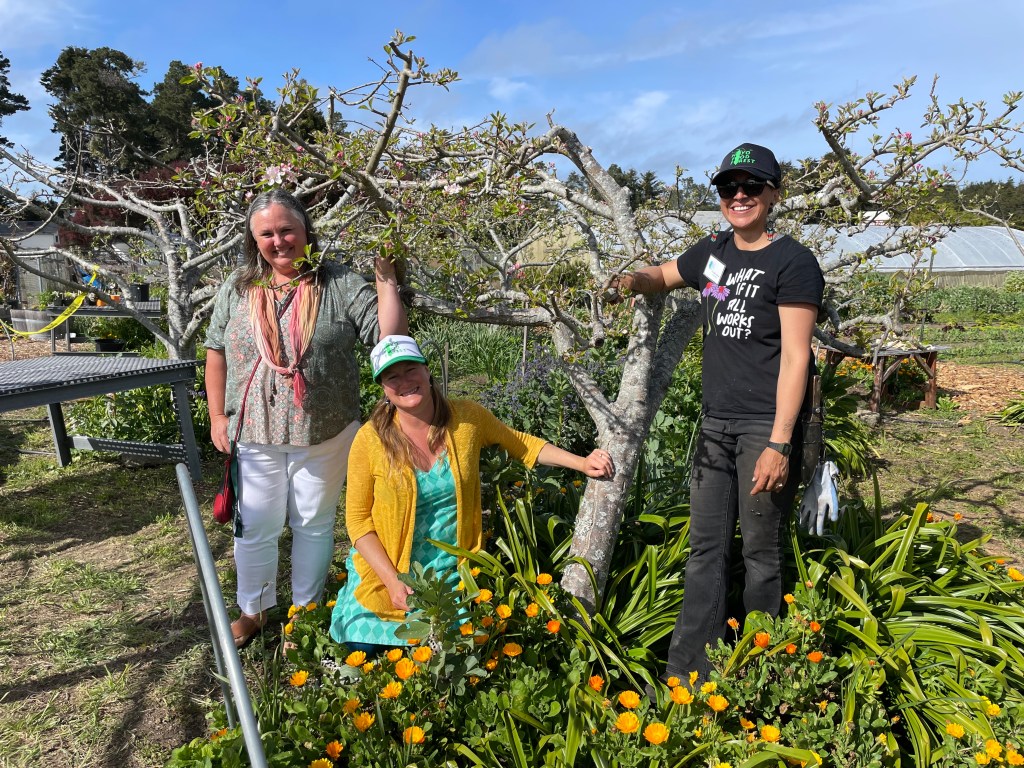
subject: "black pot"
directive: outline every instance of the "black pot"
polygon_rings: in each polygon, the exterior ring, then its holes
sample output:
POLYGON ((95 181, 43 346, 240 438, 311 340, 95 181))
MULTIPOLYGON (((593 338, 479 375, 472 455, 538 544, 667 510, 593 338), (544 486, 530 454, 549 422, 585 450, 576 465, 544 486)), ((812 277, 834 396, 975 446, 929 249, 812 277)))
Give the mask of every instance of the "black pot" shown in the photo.
POLYGON ((96 352, 122 352, 125 348, 125 340, 114 338, 97 338, 94 343, 96 352))
POLYGON ((128 296, 131 301, 138 302, 149 301, 149 283, 133 283, 128 285, 128 296))

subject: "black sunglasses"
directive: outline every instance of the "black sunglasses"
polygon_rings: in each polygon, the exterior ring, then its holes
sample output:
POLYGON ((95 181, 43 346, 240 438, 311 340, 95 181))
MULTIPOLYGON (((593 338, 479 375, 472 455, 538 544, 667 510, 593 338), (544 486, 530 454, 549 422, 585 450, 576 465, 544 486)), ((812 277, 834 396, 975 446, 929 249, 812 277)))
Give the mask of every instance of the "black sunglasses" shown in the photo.
POLYGON ((717 192, 722 199, 732 199, 741 187, 747 197, 756 197, 762 193, 766 185, 773 187, 768 181, 750 178, 743 181, 731 181, 716 185, 717 192))

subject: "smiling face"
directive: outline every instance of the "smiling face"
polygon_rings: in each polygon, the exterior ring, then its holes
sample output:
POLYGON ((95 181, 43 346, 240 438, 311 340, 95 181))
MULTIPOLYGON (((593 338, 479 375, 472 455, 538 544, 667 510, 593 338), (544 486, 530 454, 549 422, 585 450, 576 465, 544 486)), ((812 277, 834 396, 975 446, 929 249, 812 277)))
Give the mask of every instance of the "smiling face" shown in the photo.
POLYGON ((303 221, 291 210, 280 204, 273 204, 252 214, 250 222, 251 232, 261 255, 277 277, 289 279, 296 277, 299 273, 295 263, 304 256, 307 238, 303 221))
MULTIPOLYGON (((748 196, 740 187, 734 197, 720 199, 721 212, 735 232, 755 238, 766 232, 768 215, 771 207, 778 200, 779 191, 766 184, 763 190, 758 196, 748 196)), ((741 182, 755 177, 744 171, 736 171, 721 180, 722 182, 733 181, 741 182)))
POLYGON ((429 369, 425 364, 413 361, 401 361, 390 366, 381 373, 380 382, 386 397, 401 411, 432 414, 434 408, 429 369))

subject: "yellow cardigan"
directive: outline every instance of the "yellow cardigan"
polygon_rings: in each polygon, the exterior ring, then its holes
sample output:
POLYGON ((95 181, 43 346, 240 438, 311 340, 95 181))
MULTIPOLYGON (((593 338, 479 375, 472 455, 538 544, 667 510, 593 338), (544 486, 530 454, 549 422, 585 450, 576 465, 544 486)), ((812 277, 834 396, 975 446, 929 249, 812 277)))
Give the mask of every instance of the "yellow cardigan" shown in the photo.
MULTIPOLYGON (((349 453, 346 500, 346 522, 349 539, 354 543, 368 533, 376 533, 389 557, 401 574, 409 572, 414 530, 417 495, 415 476, 412 468, 404 467, 400 474, 389 474, 383 445, 372 423, 366 423, 358 430, 349 453)), ((479 465, 481 448, 490 445, 500 445, 514 458, 532 468, 547 441, 510 429, 485 408, 471 401, 453 400, 451 425, 446 438, 447 454, 455 484, 457 515, 457 546, 472 551, 478 551, 482 544, 482 515, 479 465)), ((387 588, 362 556, 355 552, 353 561, 361 581, 354 594, 359 603, 384 619, 404 622, 405 613, 393 607, 387 588)))

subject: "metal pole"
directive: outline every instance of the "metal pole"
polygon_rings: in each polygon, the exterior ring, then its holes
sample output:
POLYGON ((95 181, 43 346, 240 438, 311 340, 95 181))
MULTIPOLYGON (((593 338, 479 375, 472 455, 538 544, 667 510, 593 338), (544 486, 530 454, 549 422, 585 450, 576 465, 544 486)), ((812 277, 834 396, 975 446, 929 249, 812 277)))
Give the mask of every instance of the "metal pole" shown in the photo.
POLYGON ((210 626, 211 638, 219 672, 223 680, 225 670, 231 696, 225 693, 225 703, 228 710, 230 723, 232 699, 241 726, 250 764, 254 768, 267 768, 267 762, 238 652, 234 644, 230 624, 216 572, 216 568, 187 466, 180 462, 176 467, 176 474, 184 506, 202 591, 205 609, 210 626))

